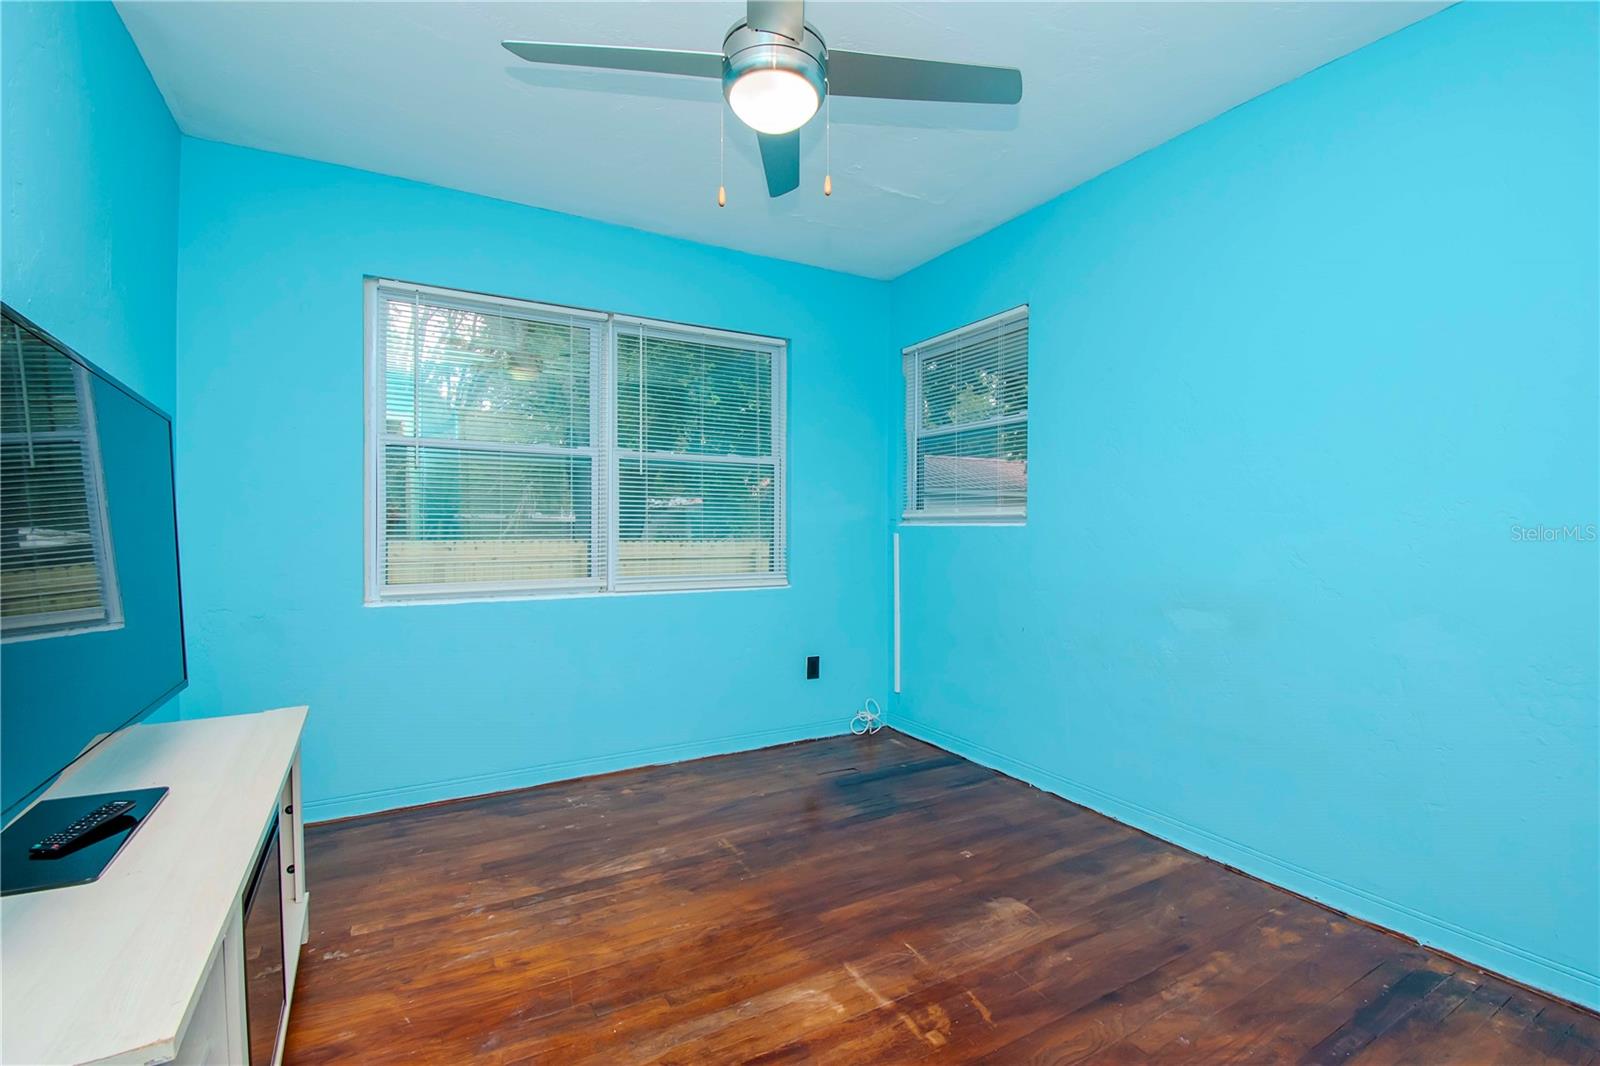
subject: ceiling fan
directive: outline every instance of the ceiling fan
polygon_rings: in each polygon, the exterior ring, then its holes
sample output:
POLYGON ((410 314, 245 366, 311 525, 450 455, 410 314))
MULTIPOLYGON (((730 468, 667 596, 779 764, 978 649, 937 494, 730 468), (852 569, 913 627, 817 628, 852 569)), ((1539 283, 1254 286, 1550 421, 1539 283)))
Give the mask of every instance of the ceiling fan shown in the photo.
POLYGON ((737 117, 757 133, 770 196, 778 198, 799 185, 799 129, 813 118, 826 95, 925 101, 1015 105, 1022 96, 1021 72, 1015 69, 926 60, 898 56, 828 49, 818 32, 804 21, 804 0, 748 0, 746 17, 735 24, 726 35, 720 53, 534 41, 503 41, 505 49, 530 62, 721 79, 725 98, 737 117))

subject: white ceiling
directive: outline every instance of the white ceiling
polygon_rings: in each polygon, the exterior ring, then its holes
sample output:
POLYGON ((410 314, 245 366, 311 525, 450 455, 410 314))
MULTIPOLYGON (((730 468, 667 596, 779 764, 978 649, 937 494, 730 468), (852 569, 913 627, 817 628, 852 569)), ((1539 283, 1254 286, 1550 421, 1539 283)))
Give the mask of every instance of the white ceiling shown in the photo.
POLYGON ((451 3, 120 0, 117 5, 181 128, 186 134, 380 172, 742 250, 882 278, 898 274, 1248 99, 1447 6, 1408 2, 810 3, 806 15, 832 47, 1015 66, 1024 72, 1024 99, 1016 108, 844 99, 832 101, 833 197, 823 198, 824 140, 821 120, 803 130, 802 186, 779 200, 767 198, 753 135, 727 113, 726 209, 717 209, 719 86, 710 80, 532 66, 499 47, 505 37, 716 51, 743 3, 451 3))

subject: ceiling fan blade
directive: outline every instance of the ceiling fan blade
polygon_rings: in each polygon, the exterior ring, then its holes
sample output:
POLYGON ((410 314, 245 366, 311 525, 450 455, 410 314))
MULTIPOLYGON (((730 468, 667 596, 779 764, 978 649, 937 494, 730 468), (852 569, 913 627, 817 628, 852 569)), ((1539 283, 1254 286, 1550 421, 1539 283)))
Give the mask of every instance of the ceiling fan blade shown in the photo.
POLYGON ((804 0, 747 0, 747 24, 750 28, 777 33, 799 42, 804 36, 804 0))
POLYGON ((799 184, 799 172, 800 136, 798 131, 785 134, 757 134, 770 197, 779 197, 797 188, 799 184))
POLYGON ((680 51, 664 49, 524 41, 502 41, 503 47, 528 62, 712 78, 721 78, 723 56, 719 53, 680 51))
POLYGON ((828 50, 827 87, 829 95, 891 99, 998 104, 1016 104, 1023 94, 1021 72, 1013 68, 982 66, 840 50, 828 50))

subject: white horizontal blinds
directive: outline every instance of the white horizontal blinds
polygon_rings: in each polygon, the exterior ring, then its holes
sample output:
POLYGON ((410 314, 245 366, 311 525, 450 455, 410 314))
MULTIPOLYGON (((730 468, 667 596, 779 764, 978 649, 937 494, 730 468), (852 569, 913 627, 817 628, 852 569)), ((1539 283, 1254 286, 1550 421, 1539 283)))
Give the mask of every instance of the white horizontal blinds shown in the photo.
POLYGON ((382 377, 380 562, 383 586, 410 592, 444 592, 482 588, 597 587, 605 582, 604 545, 598 520, 599 466, 594 398, 602 325, 598 319, 498 301, 469 299, 398 286, 379 287, 375 320, 382 377))
POLYGON ((616 326, 617 576, 622 583, 736 584, 781 578, 786 568, 782 531, 782 347, 735 339, 728 336, 625 322, 616 326))
POLYGON ((8 634, 110 621, 114 607, 113 577, 100 497, 101 481, 86 370, 9 318, 0 325, 0 627, 8 634))
POLYGON ((781 341, 384 281, 369 282, 371 401, 369 594, 377 598, 442 598, 569 590, 683 589, 782 584, 785 574, 783 473, 785 347, 781 341))
POLYGON ((908 517, 919 509, 918 492, 921 465, 918 446, 919 442, 920 414, 922 402, 919 377, 920 363, 916 350, 912 348, 903 351, 905 449, 905 513, 908 517))
POLYGON ((1020 308, 907 351, 908 515, 926 517, 1020 517, 1025 513, 1027 492, 1028 324, 1026 308, 1020 308))

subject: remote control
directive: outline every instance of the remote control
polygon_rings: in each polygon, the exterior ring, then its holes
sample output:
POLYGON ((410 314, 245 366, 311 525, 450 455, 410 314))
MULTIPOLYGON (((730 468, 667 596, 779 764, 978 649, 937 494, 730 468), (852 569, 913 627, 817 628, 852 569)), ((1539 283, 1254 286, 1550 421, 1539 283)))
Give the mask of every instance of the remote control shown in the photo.
POLYGON ((131 800, 115 800, 102 805, 63 829, 46 837, 29 847, 30 857, 48 857, 66 850, 99 827, 132 809, 136 804, 131 800))

